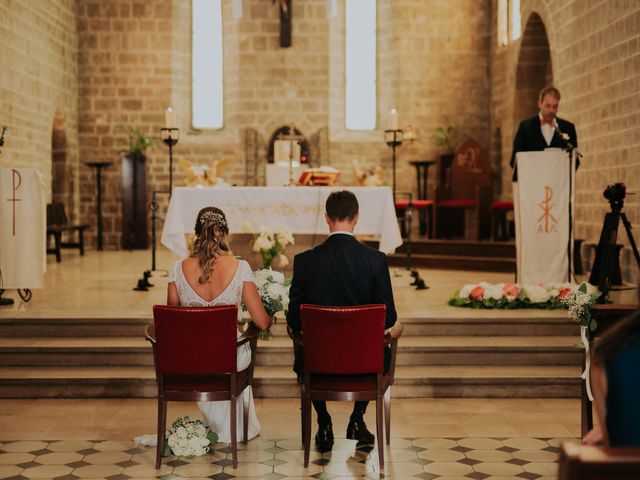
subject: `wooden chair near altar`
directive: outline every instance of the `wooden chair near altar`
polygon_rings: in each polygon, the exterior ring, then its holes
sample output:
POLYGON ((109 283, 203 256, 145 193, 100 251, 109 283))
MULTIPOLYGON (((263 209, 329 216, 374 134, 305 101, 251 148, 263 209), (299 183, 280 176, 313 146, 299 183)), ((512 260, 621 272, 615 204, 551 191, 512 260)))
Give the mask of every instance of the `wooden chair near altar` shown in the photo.
POLYGON ((398 338, 402 332, 401 324, 393 335, 384 331, 386 308, 384 304, 339 307, 302 304, 300 308, 303 333, 294 340, 294 348, 302 348, 303 362, 303 377, 301 388, 302 432, 304 448, 304 467, 308 468, 310 452, 312 400, 337 401, 376 401, 376 434, 380 471, 384 472, 384 438, 386 432, 386 444, 390 445, 390 411, 391 387, 394 382, 395 364, 398 338), (384 346, 389 346, 391 354, 388 371, 384 371, 384 346), (383 431, 383 403, 385 422, 383 431))
MULTIPOLYGON (((160 468, 166 428, 167 403, 171 401, 202 402, 226 400, 230 402, 230 431, 233 468, 237 468, 236 400, 246 388, 252 386, 257 342, 259 330, 250 328, 243 336, 237 338, 237 305, 206 307, 181 307, 157 305, 153 307, 154 325, 147 326, 146 339, 152 344, 158 389, 158 403, 156 469, 160 468), (245 370, 237 372, 237 347, 249 342, 251 349, 251 362, 245 370)), ((243 442, 247 443, 248 431, 248 406, 245 402, 243 410, 243 442)))
POLYGON ((56 262, 61 262, 61 248, 78 248, 81 256, 84 255, 84 231, 90 226, 87 224, 71 224, 68 220, 64 204, 59 202, 54 202, 47 205, 46 219, 47 223, 46 233, 47 237, 47 246, 51 237, 53 237, 54 243, 54 248, 47 247, 47 254, 55 254, 56 258, 56 262), (62 235, 65 234, 73 235, 76 231, 78 236, 77 241, 62 241, 62 235))
POLYGON ((486 153, 475 139, 467 139, 457 150, 450 168, 446 184, 436 186, 435 193, 435 224, 436 238, 442 238, 465 237, 465 232, 469 227, 466 223, 466 213, 470 211, 475 219, 477 232, 475 236, 478 240, 491 237, 491 212, 490 207, 493 200, 493 172, 486 153))

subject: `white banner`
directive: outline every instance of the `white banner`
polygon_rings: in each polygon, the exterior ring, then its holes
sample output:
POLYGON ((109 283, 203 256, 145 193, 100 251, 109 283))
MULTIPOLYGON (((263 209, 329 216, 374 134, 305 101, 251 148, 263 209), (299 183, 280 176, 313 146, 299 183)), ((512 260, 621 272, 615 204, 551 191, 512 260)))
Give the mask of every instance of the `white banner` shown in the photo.
POLYGON ((18 168, 16 169, 0 169, 0 288, 7 289, 14 288, 43 288, 43 275, 46 270, 46 209, 42 178, 37 170, 30 168, 18 168))
POLYGON ((574 212, 569 215, 570 195, 572 210, 574 206, 575 188, 571 183, 575 181, 574 159, 561 149, 549 149, 542 152, 519 152, 516 157, 518 173, 518 182, 514 184, 514 203, 516 230, 517 282, 523 284, 534 284, 573 281, 569 274, 573 269, 573 225, 570 226, 570 216, 573 222, 574 212))
POLYGON ((283 228, 293 233, 326 235, 329 231, 324 218, 326 199, 332 191, 348 189, 356 195, 359 205, 359 220, 355 228, 355 234, 367 235, 376 234, 380 235, 379 250, 391 254, 402 242, 390 187, 216 187, 206 188, 176 187, 173 191, 162 233, 161 243, 180 256, 187 256, 187 247, 184 234, 193 233, 195 221, 199 210, 204 207, 215 206, 223 210, 227 218, 230 234, 243 232, 243 223, 247 222, 256 229, 265 228, 268 232, 283 228))

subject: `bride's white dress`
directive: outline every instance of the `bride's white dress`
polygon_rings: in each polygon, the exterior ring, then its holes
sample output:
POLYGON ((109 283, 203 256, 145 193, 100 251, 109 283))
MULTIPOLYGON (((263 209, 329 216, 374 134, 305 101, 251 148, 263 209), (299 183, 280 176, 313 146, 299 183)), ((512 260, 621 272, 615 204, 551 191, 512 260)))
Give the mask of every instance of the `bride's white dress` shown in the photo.
MULTIPOLYGON (((244 282, 255 282, 255 278, 249 264, 244 260, 240 260, 235 275, 224 291, 211 301, 206 301, 196 294, 187 281, 182 268, 182 259, 175 263, 169 277, 169 282, 175 282, 180 300, 181 306, 195 306, 240 305, 244 282)), ((218 434, 220 442, 230 443, 230 401, 217 401, 215 402, 197 402, 204 418, 204 422, 210 429, 218 434)), ((248 387, 237 400, 236 408, 237 416, 237 440, 242 441, 243 415, 243 401, 249 401, 248 422, 248 439, 253 438, 259 434, 260 424, 256 415, 251 387, 248 387)), ((247 343, 238 348, 237 355, 237 367, 239 371, 245 369, 250 364, 251 356, 251 349, 247 343)), ((238 331, 238 336, 242 335, 238 331)))

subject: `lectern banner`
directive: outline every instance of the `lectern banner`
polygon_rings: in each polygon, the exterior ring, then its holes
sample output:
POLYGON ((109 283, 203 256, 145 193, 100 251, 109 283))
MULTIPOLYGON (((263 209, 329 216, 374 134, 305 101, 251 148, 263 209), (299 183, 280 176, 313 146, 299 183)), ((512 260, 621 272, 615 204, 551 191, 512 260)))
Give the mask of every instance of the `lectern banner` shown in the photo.
POLYGON ((518 183, 514 183, 514 203, 516 228, 517 282, 523 284, 532 284, 570 281, 569 275, 573 244, 570 223, 569 206, 574 204, 571 192, 575 191, 570 184, 574 176, 569 173, 574 172, 573 161, 565 151, 553 149, 540 152, 522 152, 517 154, 518 183))
POLYGON ((43 288, 43 275, 46 269, 46 209, 42 178, 37 170, 30 168, 18 168, 14 169, 0 169, 0 288, 7 289, 19 288, 24 289, 43 288))

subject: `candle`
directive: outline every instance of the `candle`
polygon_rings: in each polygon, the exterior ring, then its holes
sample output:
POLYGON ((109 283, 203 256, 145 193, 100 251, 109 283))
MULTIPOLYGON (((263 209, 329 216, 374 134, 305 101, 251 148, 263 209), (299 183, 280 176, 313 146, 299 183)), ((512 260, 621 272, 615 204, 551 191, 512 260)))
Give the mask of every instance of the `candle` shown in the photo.
POLYGON ((398 111, 394 108, 392 108, 389 113, 387 120, 387 130, 399 130, 399 124, 400 126, 398 111))
POLYGON ((175 113, 172 108, 173 107, 168 107, 165 113, 165 128, 176 128, 176 122, 175 113))

